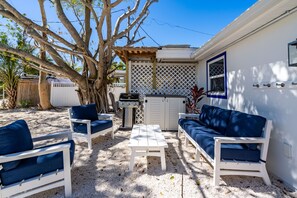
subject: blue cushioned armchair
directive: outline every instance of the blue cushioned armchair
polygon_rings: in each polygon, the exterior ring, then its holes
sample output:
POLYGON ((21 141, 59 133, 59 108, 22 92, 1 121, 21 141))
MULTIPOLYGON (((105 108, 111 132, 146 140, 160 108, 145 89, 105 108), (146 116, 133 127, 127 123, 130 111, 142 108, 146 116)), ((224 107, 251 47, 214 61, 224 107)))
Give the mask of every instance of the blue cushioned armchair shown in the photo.
POLYGON ((18 120, 6 126, 0 127, 0 176, 1 182, 0 197, 9 197, 14 196, 25 197, 36 193, 61 186, 65 186, 65 197, 71 197, 72 193, 71 180, 71 165, 73 161, 75 143, 71 140, 41 147, 35 148, 33 143, 44 140, 69 137, 67 139, 71 139, 71 132, 55 133, 40 137, 32 138, 28 126, 24 120, 18 120))
POLYGON ((96 105, 94 104, 88 104, 90 105, 73 106, 73 107, 69 109, 70 126, 72 133, 73 131, 73 136, 81 137, 87 139, 89 149, 92 149, 92 139, 104 134, 105 134, 110 132, 113 140, 114 138, 113 119, 113 115, 111 114, 98 114, 96 109, 96 105))

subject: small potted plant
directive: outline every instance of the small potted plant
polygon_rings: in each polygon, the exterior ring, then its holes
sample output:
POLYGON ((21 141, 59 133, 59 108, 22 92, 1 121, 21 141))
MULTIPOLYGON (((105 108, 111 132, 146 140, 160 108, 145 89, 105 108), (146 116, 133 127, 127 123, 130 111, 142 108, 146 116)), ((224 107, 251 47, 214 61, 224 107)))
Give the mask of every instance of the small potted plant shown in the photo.
POLYGON ((192 102, 188 97, 188 103, 187 101, 186 107, 187 113, 200 113, 200 109, 197 108, 197 103, 202 100, 202 99, 206 93, 205 91, 204 93, 204 88, 202 87, 203 88, 198 88, 198 87, 196 84, 191 90, 192 102))

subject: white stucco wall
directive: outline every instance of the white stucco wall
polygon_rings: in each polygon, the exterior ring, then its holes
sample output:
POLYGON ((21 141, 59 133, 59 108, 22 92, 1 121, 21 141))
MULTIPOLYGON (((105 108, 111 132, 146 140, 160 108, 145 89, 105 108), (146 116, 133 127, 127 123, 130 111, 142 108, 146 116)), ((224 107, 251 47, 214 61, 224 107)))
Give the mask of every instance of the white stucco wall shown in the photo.
MULTIPOLYGON (((238 43, 226 49, 227 57, 228 99, 221 99, 207 98, 203 102, 229 109, 233 109, 249 113, 261 115, 273 121, 274 128, 272 132, 268 154, 267 166, 269 171, 297 189, 297 86, 289 88, 288 86, 292 81, 297 82, 297 67, 288 67, 287 44, 297 39, 297 13, 293 13, 285 18, 238 43), (265 83, 269 82, 274 83, 278 81, 285 82, 286 86, 283 88, 253 88, 253 83, 265 83), (292 146, 292 159, 285 156, 285 143, 292 146)), ((208 57, 207 59, 200 61, 197 74, 198 78, 198 87, 206 87, 206 60, 213 57, 208 57)))

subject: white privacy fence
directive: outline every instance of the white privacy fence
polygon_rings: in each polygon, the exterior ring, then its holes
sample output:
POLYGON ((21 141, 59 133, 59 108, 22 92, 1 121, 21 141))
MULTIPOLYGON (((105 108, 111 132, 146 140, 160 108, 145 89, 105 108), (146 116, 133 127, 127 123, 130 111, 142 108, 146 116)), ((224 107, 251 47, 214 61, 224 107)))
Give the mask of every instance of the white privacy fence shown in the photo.
POLYGON ((80 105, 79 99, 76 91, 77 87, 75 84, 76 83, 68 82, 53 82, 52 80, 51 85, 51 91, 50 100, 52 105, 55 106, 73 106, 80 105))
MULTIPOLYGON (((52 81, 51 84, 51 91, 50 100, 52 105, 56 107, 65 106, 73 106, 80 105, 78 96, 76 91, 74 91, 78 88, 75 83, 71 82, 56 82, 52 81)), ((126 92, 125 87, 125 83, 114 83, 113 85, 109 85, 109 86, 108 90, 114 94, 116 102, 119 98, 120 93, 126 92)), ((110 104, 112 103, 111 102, 108 95, 109 103, 110 104)))

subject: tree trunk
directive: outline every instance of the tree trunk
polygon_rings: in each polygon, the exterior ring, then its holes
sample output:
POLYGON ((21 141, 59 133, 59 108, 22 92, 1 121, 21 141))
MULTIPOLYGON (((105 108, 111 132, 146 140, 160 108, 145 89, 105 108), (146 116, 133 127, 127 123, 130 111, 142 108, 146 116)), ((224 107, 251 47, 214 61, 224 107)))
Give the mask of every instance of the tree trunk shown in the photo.
MULTIPOLYGON (((46 73, 45 73, 41 71, 39 73, 39 81, 38 86, 39 92, 40 106, 43 110, 47 110, 52 108, 52 106, 50 102, 50 96, 48 83, 46 79, 46 73)), ((43 27, 46 28, 47 26, 47 21, 46 14, 44 6, 44 0, 39 0, 40 10, 41 11, 43 27)), ((46 61, 46 52, 43 45, 42 45, 40 53, 40 59, 44 61, 46 61)), ((42 37, 45 41, 49 40, 47 38, 47 34, 43 32, 42 33, 42 37)), ((42 64, 38 67, 42 68, 42 64)))
POLYGON ((86 85, 77 85, 79 86, 78 93, 79 99, 82 105, 83 104, 87 104, 96 103, 97 111, 100 113, 104 113, 108 112, 109 107, 108 103, 107 92, 107 82, 103 81, 102 85, 98 88, 97 89, 94 82, 92 83, 90 82, 86 85), (82 87, 87 87, 87 91, 86 89, 82 89, 82 87))
POLYGON ((46 73, 40 71, 39 74, 39 79, 38 88, 39 92, 40 106, 43 110, 47 110, 52 108, 52 106, 50 102, 50 96, 48 83, 46 79, 46 73))
POLYGON ((17 93, 17 87, 10 86, 6 88, 5 87, 5 91, 8 97, 8 100, 7 105, 8 109, 14 109, 16 107, 17 93))

